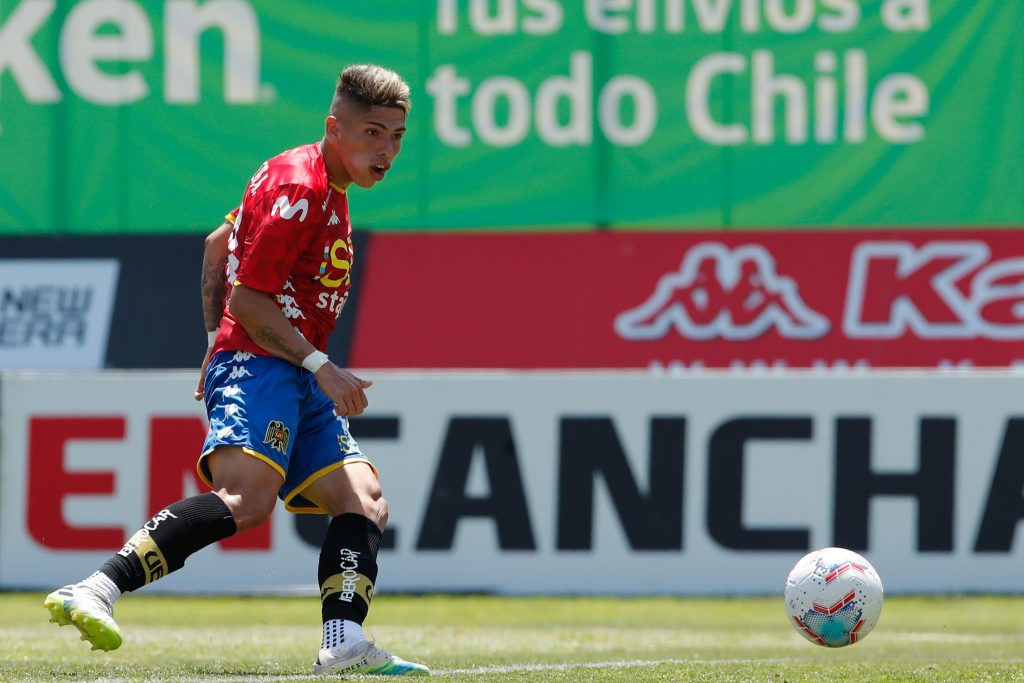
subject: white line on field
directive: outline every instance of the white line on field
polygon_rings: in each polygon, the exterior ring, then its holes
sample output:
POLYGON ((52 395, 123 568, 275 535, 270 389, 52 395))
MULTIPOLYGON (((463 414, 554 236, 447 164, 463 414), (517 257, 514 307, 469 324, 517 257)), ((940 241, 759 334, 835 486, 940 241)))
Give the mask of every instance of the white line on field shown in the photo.
MULTIPOLYGON (((433 672, 439 675, 482 675, 508 673, 517 673, 547 671, 558 671, 576 669, 605 668, 619 669, 624 668, 651 667, 667 664, 700 663, 698 660, 662 659, 660 660, 643 660, 592 662, 580 662, 545 664, 519 664, 444 670, 437 670, 433 672)), ((725 663, 725 660, 717 661, 715 663, 725 663)))
MULTIPOLYGON (((654 667, 662 665, 697 664, 753 664, 784 661, 777 659, 661 659, 657 660, 625 660, 598 662, 577 662, 542 664, 528 664, 487 666, 459 669, 432 669, 433 675, 485 675, 604 668, 618 669, 646 667, 654 667)), ((212 676, 174 677, 175 683, 274 683, 306 680, 314 676, 310 673, 306 675, 212 676)), ((90 683, 129 683, 128 679, 95 679, 90 683)))

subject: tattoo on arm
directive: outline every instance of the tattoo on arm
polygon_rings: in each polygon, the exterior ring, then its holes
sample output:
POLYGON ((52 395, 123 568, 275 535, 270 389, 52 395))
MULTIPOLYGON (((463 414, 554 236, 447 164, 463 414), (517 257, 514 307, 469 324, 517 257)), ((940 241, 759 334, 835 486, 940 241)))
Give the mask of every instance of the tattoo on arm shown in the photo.
POLYGON ((289 346, 287 340, 270 326, 265 326, 255 333, 256 341, 263 347, 281 357, 290 361, 296 365, 301 365, 305 357, 300 350, 298 351, 289 346))
POLYGON ((202 306, 205 326, 207 330, 218 329, 223 313, 223 309, 226 290, 225 272, 227 261, 226 257, 217 263, 204 262, 201 278, 202 306))

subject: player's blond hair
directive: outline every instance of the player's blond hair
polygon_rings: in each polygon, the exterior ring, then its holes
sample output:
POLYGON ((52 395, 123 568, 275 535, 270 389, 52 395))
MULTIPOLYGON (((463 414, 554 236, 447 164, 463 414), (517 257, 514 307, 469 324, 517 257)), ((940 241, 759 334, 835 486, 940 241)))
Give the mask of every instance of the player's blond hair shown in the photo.
POLYGON ((395 72, 382 66, 367 64, 359 64, 346 67, 339 75, 331 108, 332 113, 336 112, 342 102, 367 109, 374 106, 396 107, 408 112, 411 106, 409 85, 395 72))

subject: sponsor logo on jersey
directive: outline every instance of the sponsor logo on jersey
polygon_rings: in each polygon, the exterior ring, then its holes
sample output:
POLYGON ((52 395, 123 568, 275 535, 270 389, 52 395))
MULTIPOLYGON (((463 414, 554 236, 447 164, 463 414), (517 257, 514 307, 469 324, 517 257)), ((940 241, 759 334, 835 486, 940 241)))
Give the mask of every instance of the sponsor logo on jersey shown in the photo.
MULTIPOLYGON (((269 161, 264 161, 254 174, 250 181, 249 192, 250 196, 254 196, 269 176, 269 161)), ((239 215, 236 219, 235 224, 236 227, 242 223, 242 205, 239 208, 239 215)), ((234 248, 229 244, 230 249, 234 248)))
MULTIPOLYGON (((335 288, 346 286, 350 283, 350 273, 352 262, 353 246, 351 242, 351 236, 347 238, 339 238, 329 245, 325 242, 322 262, 319 271, 319 280, 324 287, 335 288)), ((318 305, 323 309, 324 305, 318 305)))
POLYGON ((271 448, 285 454, 288 448, 290 437, 290 429, 284 425, 282 421, 276 420, 272 420, 268 425, 263 443, 269 444, 271 448))
POLYGON ((795 281, 777 273, 774 257, 763 245, 747 245, 731 248, 719 243, 707 242, 698 244, 686 252, 679 270, 663 275, 645 302, 616 316, 614 327, 620 337, 631 340, 662 339, 674 329, 682 337, 699 340, 715 339, 740 340, 753 339, 773 329, 787 339, 818 339, 829 332, 830 321, 804 304, 795 281))
POLYGON ((276 200, 272 206, 270 216, 280 215, 284 220, 291 220, 297 214, 301 214, 299 217, 299 222, 303 222, 308 214, 309 206, 308 200, 304 198, 300 199, 293 205, 287 195, 282 195, 276 200))

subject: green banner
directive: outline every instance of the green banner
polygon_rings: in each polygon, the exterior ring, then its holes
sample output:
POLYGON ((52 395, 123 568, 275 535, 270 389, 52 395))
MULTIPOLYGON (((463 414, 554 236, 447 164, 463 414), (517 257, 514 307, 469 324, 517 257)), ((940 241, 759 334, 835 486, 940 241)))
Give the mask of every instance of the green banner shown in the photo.
POLYGON ((409 135, 396 167, 373 192, 352 191, 355 224, 375 229, 639 229, 1024 225, 1024 2, 1000 0, 422 0, 284 3, 265 0, 10 0, 0 3, 0 233, 34 234, 208 231, 237 203, 247 180, 264 159, 288 148, 320 139, 337 72, 349 62, 378 62, 402 72, 414 90, 409 135))

